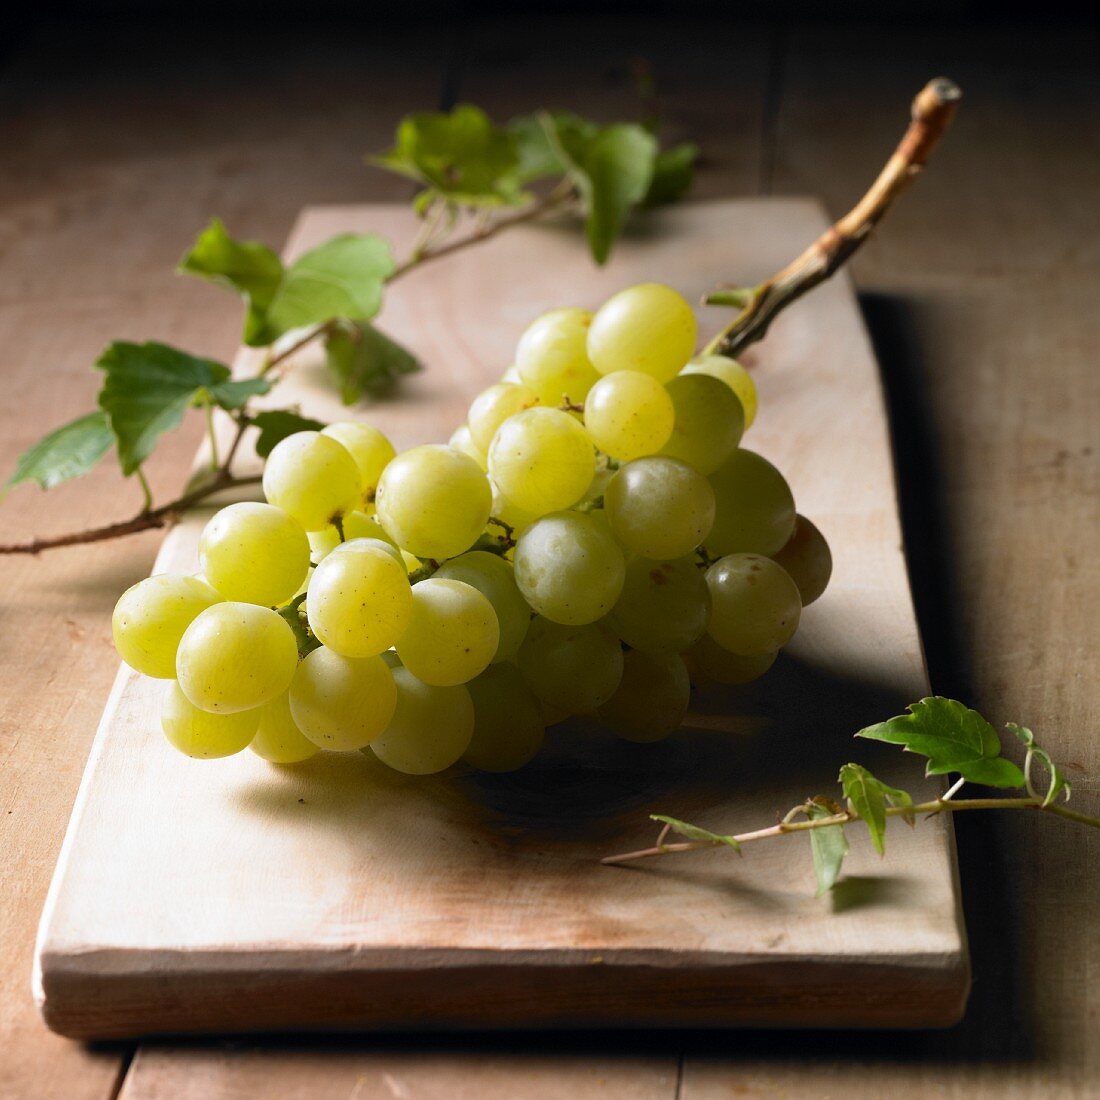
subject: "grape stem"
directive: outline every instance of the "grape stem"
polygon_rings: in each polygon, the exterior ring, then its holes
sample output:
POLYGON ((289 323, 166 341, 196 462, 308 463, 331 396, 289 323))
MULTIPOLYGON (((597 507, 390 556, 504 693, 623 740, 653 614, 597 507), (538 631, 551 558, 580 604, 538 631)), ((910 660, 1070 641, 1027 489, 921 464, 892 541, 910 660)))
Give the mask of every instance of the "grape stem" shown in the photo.
POLYGON ((963 93, 953 81, 942 77, 931 80, 913 101, 911 122, 902 139, 873 184, 855 206, 787 266, 754 288, 722 286, 706 298, 707 304, 734 305, 741 311, 706 347, 703 353, 735 357, 750 345, 762 339, 776 315, 802 295, 834 274, 864 243, 900 193, 918 176, 953 117, 963 93))

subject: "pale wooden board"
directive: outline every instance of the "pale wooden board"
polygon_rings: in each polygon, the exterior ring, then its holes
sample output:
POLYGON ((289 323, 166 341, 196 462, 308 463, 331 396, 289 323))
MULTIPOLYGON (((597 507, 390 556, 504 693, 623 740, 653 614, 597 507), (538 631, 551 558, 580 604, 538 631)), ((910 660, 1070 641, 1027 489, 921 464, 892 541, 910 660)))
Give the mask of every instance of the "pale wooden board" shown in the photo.
MULTIPOLYGON (((832 790, 838 762, 879 756, 847 739, 852 731, 928 690, 900 547, 887 435, 875 365, 847 283, 838 278, 779 321, 758 357, 763 412, 748 441, 784 468, 802 509, 818 521, 835 548, 836 575, 777 674, 735 698, 700 700, 697 728, 650 750, 614 745, 588 731, 564 737, 531 769, 503 779, 398 777, 358 755, 326 756, 296 770, 271 769, 248 754, 224 763, 197 763, 172 753, 158 733, 156 712, 163 687, 121 672, 96 741, 43 919, 36 989, 51 1027, 81 1037, 281 1028, 743 1023, 917 1026, 949 1023, 960 1013, 969 980, 949 827, 941 820, 891 834, 891 862, 884 867, 857 835, 844 884, 829 902, 813 899, 808 852, 796 838, 753 849, 743 861, 708 853, 640 871, 599 867, 597 858, 652 836, 645 814, 659 810, 734 829, 759 824, 807 794, 832 790)), ((624 283, 658 277, 695 296, 720 279, 759 277, 799 250, 825 223, 814 202, 706 203, 655 215, 602 272, 591 267, 570 235, 554 228, 518 231, 456 261, 424 269, 392 289, 384 323, 431 366, 370 416, 402 445, 445 437, 473 393, 502 370, 523 324, 542 309, 568 301, 590 306, 624 283)), ((337 230, 372 228, 407 241, 409 216, 386 206, 307 210, 289 247, 296 252, 337 230)), ((279 396, 323 418, 341 415, 315 368, 304 362, 279 396)), ((157 568, 192 569, 200 516, 168 537, 157 568)), ((889 755, 888 776, 930 795, 917 761, 889 755)))

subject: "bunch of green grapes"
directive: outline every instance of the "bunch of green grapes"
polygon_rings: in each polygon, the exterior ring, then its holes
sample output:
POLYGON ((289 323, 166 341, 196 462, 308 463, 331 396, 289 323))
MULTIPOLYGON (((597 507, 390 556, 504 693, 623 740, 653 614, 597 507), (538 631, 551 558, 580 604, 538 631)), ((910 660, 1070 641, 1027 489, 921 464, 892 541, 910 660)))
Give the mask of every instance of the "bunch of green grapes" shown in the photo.
POLYGON ((538 753, 548 725, 584 713, 629 742, 658 742, 682 726, 694 683, 743 684, 764 674, 794 634, 804 607, 822 595, 832 570, 829 548, 816 526, 797 514, 788 483, 770 462, 741 444, 758 408, 753 376, 731 358, 695 356, 695 315, 685 298, 666 286, 645 283, 619 292, 594 313, 566 308, 540 316, 519 339, 514 366, 475 399, 447 445, 427 444, 399 453, 377 428, 350 422, 290 435, 271 450, 262 480, 266 503, 234 503, 214 515, 201 535, 196 575, 148 577, 121 596, 113 617, 114 640, 121 657, 138 672, 167 681, 161 724, 170 743, 193 758, 223 757, 248 748, 274 765, 296 764, 322 750, 366 752, 404 774, 433 774, 460 762, 487 771, 513 771, 538 753))

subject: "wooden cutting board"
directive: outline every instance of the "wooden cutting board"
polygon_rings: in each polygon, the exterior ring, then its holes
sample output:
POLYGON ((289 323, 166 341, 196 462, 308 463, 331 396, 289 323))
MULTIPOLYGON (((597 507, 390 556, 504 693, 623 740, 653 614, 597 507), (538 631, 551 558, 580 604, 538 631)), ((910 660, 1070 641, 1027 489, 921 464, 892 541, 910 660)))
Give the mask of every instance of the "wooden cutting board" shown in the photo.
MULTIPOLYGON (((797 834, 746 848, 743 859, 725 850, 670 857, 627 869, 600 866, 599 857, 652 842, 651 812, 663 812, 731 832, 765 825, 807 795, 835 794, 838 765, 856 758, 921 798, 936 795, 917 758, 851 740, 851 733, 929 692, 901 544, 888 431, 876 365, 849 281, 842 274, 784 313, 754 354, 762 411, 745 441, 783 469, 800 506, 827 534, 837 563, 830 590, 807 611, 795 643, 760 684, 697 697, 685 730, 656 747, 619 744, 592 726, 556 729, 538 761, 511 776, 404 777, 359 754, 323 755, 297 768, 274 768, 247 752, 227 761, 197 762, 179 755, 162 739, 157 714, 164 686, 122 669, 103 716, 42 919, 33 984, 50 1027, 86 1039, 166 1033, 296 1029, 760 1025, 921 1027, 951 1024, 962 1012, 970 980, 951 829, 946 815, 909 829, 894 821, 884 862, 855 827, 844 879, 827 899, 815 899, 808 839, 797 834)), ((803 199, 692 204, 651 214, 598 270, 570 227, 526 227, 415 272, 390 290, 381 325, 419 354, 428 367, 390 399, 354 411, 387 431, 399 447, 446 439, 474 394, 504 370, 523 326, 543 309, 569 304, 593 307, 617 288, 647 279, 669 282, 694 300, 718 281, 754 282, 799 252, 826 224, 819 205, 803 199)), ((287 247, 292 255, 339 231, 380 231, 406 249, 417 227, 403 208, 359 206, 306 209, 287 247)), ((345 418, 314 354, 307 352, 273 401, 325 419, 345 418)), ((167 535, 156 570, 193 571, 204 514, 195 514, 167 535)), ((722 313, 702 309, 703 332, 718 328, 722 313)))

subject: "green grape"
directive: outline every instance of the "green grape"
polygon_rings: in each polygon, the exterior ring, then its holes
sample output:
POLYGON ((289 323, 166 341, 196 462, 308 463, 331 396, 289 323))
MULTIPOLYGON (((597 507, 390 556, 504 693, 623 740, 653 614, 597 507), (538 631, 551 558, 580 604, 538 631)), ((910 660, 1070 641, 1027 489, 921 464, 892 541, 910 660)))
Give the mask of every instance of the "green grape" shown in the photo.
POLYGON ((636 371, 623 370, 608 374, 593 386, 585 400, 584 424, 597 448, 621 462, 656 453, 666 444, 672 434, 675 412, 669 392, 652 376, 636 371))
POLYGON ((461 424, 452 434, 448 442, 448 446, 472 459, 484 473, 488 468, 486 453, 475 443, 468 424, 461 424))
POLYGON ((704 475, 710 474, 728 460, 738 448, 744 429, 744 414, 739 400, 720 380, 705 374, 681 374, 670 381, 667 387, 675 412, 675 425, 667 442, 660 450, 660 454, 682 460, 704 475))
POLYGON ((755 383, 751 375, 739 362, 723 356, 715 355, 704 355, 691 360, 680 373, 684 375, 700 374, 713 376, 726 384, 738 398, 742 406, 745 431, 749 428, 756 418, 758 401, 755 383))
POLYGON ((391 552, 357 540, 333 552, 316 567, 310 581, 306 604, 310 628, 323 644, 343 656, 362 658, 376 655, 393 646, 408 626, 412 613, 412 594, 406 568, 391 552))
POLYGON ((183 634, 176 656, 177 677, 182 691, 193 705, 205 711, 221 714, 229 714, 261 706, 281 694, 289 685, 297 664, 298 655, 296 642, 290 626, 279 614, 269 608, 242 602, 225 602, 212 605, 198 615, 183 634))
POLYGON ((584 428, 573 416, 556 408, 534 407, 514 415, 502 424, 495 436, 489 454, 489 469, 493 480, 508 499, 521 510, 538 515, 568 508, 580 500, 592 481, 596 467, 595 451, 591 440, 584 428))
POLYGON ((652 560, 671 560, 688 554, 708 538, 715 515, 715 493, 707 479, 685 463, 671 458, 652 456, 639 459, 620 468, 608 483, 604 496, 607 519, 614 536, 630 551, 652 560))
POLYGON ((625 740, 640 743, 652 743, 663 739, 680 728, 690 703, 690 681, 684 660, 676 653, 655 654, 632 649, 625 657, 621 682, 614 695, 596 711, 601 723, 625 740))
POLYGON ((788 541, 794 530, 796 511, 791 490, 780 472, 763 457, 751 451, 739 449, 724 465, 709 476, 714 491, 716 506, 713 527, 706 540, 708 551, 713 555, 736 553, 776 554, 788 541))
POLYGON ((268 502, 288 513, 308 531, 318 531, 359 506, 362 499, 362 481, 355 460, 345 447, 334 439, 315 431, 302 431, 289 436, 278 443, 267 458, 263 475, 263 489, 268 502))
POLYGON ((300 664, 290 686, 289 705, 293 721, 304 736, 318 747, 338 751, 353 751, 365 747, 385 729, 394 712, 397 692, 391 670, 379 656, 347 657, 323 646, 310 652, 300 664))
POLYGON ((318 564, 334 550, 339 547, 360 539, 369 539, 381 541, 393 549, 397 549, 393 541, 375 517, 360 511, 352 511, 344 517, 342 523, 344 539, 341 539, 339 531, 331 525, 320 531, 307 533, 314 563, 318 564))
POLYGON ((201 759, 223 758, 240 752, 249 745, 256 733, 260 718, 260 710, 256 708, 240 712, 221 714, 211 713, 194 706, 184 694, 177 683, 171 683, 162 703, 161 722, 163 731, 168 741, 178 750, 188 756, 201 759))
POLYGON ((513 660, 527 632, 530 622, 530 608, 517 587, 512 565, 497 554, 484 551, 472 551, 445 562, 435 574, 435 578, 460 581, 472 586, 484 595, 492 606, 497 618, 499 629, 499 641, 492 659, 493 663, 513 660))
POLYGON ((683 557, 672 561, 656 562, 636 556, 628 562, 623 590, 607 622, 625 643, 633 648, 649 652, 683 652, 706 633, 712 599, 704 577, 693 557, 683 557))
POLYGON ((797 514, 793 534, 781 550, 771 556, 791 576, 799 590, 803 607, 808 606, 820 597, 827 587, 832 571, 832 556, 827 542, 817 527, 806 517, 797 514))
POLYGON ((524 332, 517 347, 516 365, 521 381, 535 393, 542 404, 557 408, 567 396, 571 402, 582 402, 599 376, 588 357, 587 340, 592 314, 584 310, 569 308, 551 311, 537 318, 524 332))
POLYGON ((541 518, 523 532, 515 548, 515 580, 522 595, 537 613, 559 624, 580 625, 594 622, 609 612, 621 593, 625 575, 625 560, 611 533, 601 521, 588 514, 576 512, 558 512, 541 518))
POLYGON ((686 653, 689 664, 702 678, 728 685, 739 685, 748 683, 761 677, 772 667, 778 655, 778 650, 746 656, 733 653, 723 648, 709 635, 705 635, 686 653))
POLYGON ((199 544, 199 557, 203 573, 210 584, 227 599, 275 607, 291 598, 304 582, 310 563, 310 545, 303 527, 284 511, 269 504, 242 501, 221 509, 204 527, 199 544))
POLYGON ((305 737, 295 722, 290 707, 289 692, 285 692, 259 709, 259 725, 249 746, 252 751, 269 762, 279 764, 289 764, 301 762, 312 757, 319 751, 317 745, 305 737))
POLYGON ((379 483, 376 500, 377 514, 382 525, 397 544, 419 558, 448 559, 467 550, 483 532, 490 513, 492 493, 487 477, 474 460, 450 447, 441 445, 422 445, 400 455, 387 466, 379 483))
POLYGON ((473 702, 465 684, 443 687, 423 684, 405 667, 396 667, 392 673, 396 688, 396 705, 392 718, 382 734, 371 742, 370 749, 386 765, 404 774, 421 775, 440 772, 458 761, 470 743, 475 721, 473 702))
POLYGON ((623 652, 617 637, 605 624, 599 623, 567 627, 538 616, 533 622, 518 655, 518 666, 526 682, 536 696, 562 716, 591 712, 611 698, 620 684, 623 668, 623 652))
POLYGON ((587 343, 588 354, 595 369, 603 375, 622 370, 642 371, 665 384, 674 377, 694 354, 697 336, 697 324, 691 305, 674 290, 661 284, 645 283, 621 290, 600 307, 590 325, 587 343))
POLYGON ((146 578, 126 590, 116 603, 112 618, 112 630, 114 645, 121 659, 137 671, 154 678, 174 679, 176 675, 176 654, 182 635, 201 612, 223 599, 203 578, 165 574, 146 578))
POLYGON ((500 633, 496 614, 490 601, 476 588, 462 581, 432 576, 412 587, 413 608, 408 627, 394 645, 402 664, 421 681, 433 686, 451 686, 467 682, 487 668, 496 653, 500 633))
POLYGON ((322 429, 320 434, 333 438, 345 447, 351 455, 359 471, 362 489, 361 494, 362 508, 368 512, 372 509, 378 482, 385 466, 397 455, 393 445, 381 431, 369 425, 358 422, 336 422, 322 429))
POLYGON ((707 570, 706 579, 711 592, 712 610, 707 632, 722 648, 743 656, 755 656, 774 652, 789 642, 797 629, 801 612, 801 603, 797 586, 783 568, 770 559, 756 554, 732 554, 722 558, 707 570))
POLYGON ((507 663, 492 666, 467 685, 474 706, 474 726, 471 740, 462 758, 477 769, 492 772, 509 772, 520 768, 534 757, 542 746, 546 729, 541 706, 514 664, 507 663))
POLYGON ((496 432, 502 423, 511 416, 539 403, 538 395, 529 387, 521 383, 513 384, 501 382, 488 387, 475 398, 468 411, 467 424, 474 443, 483 453, 487 453, 496 432))

